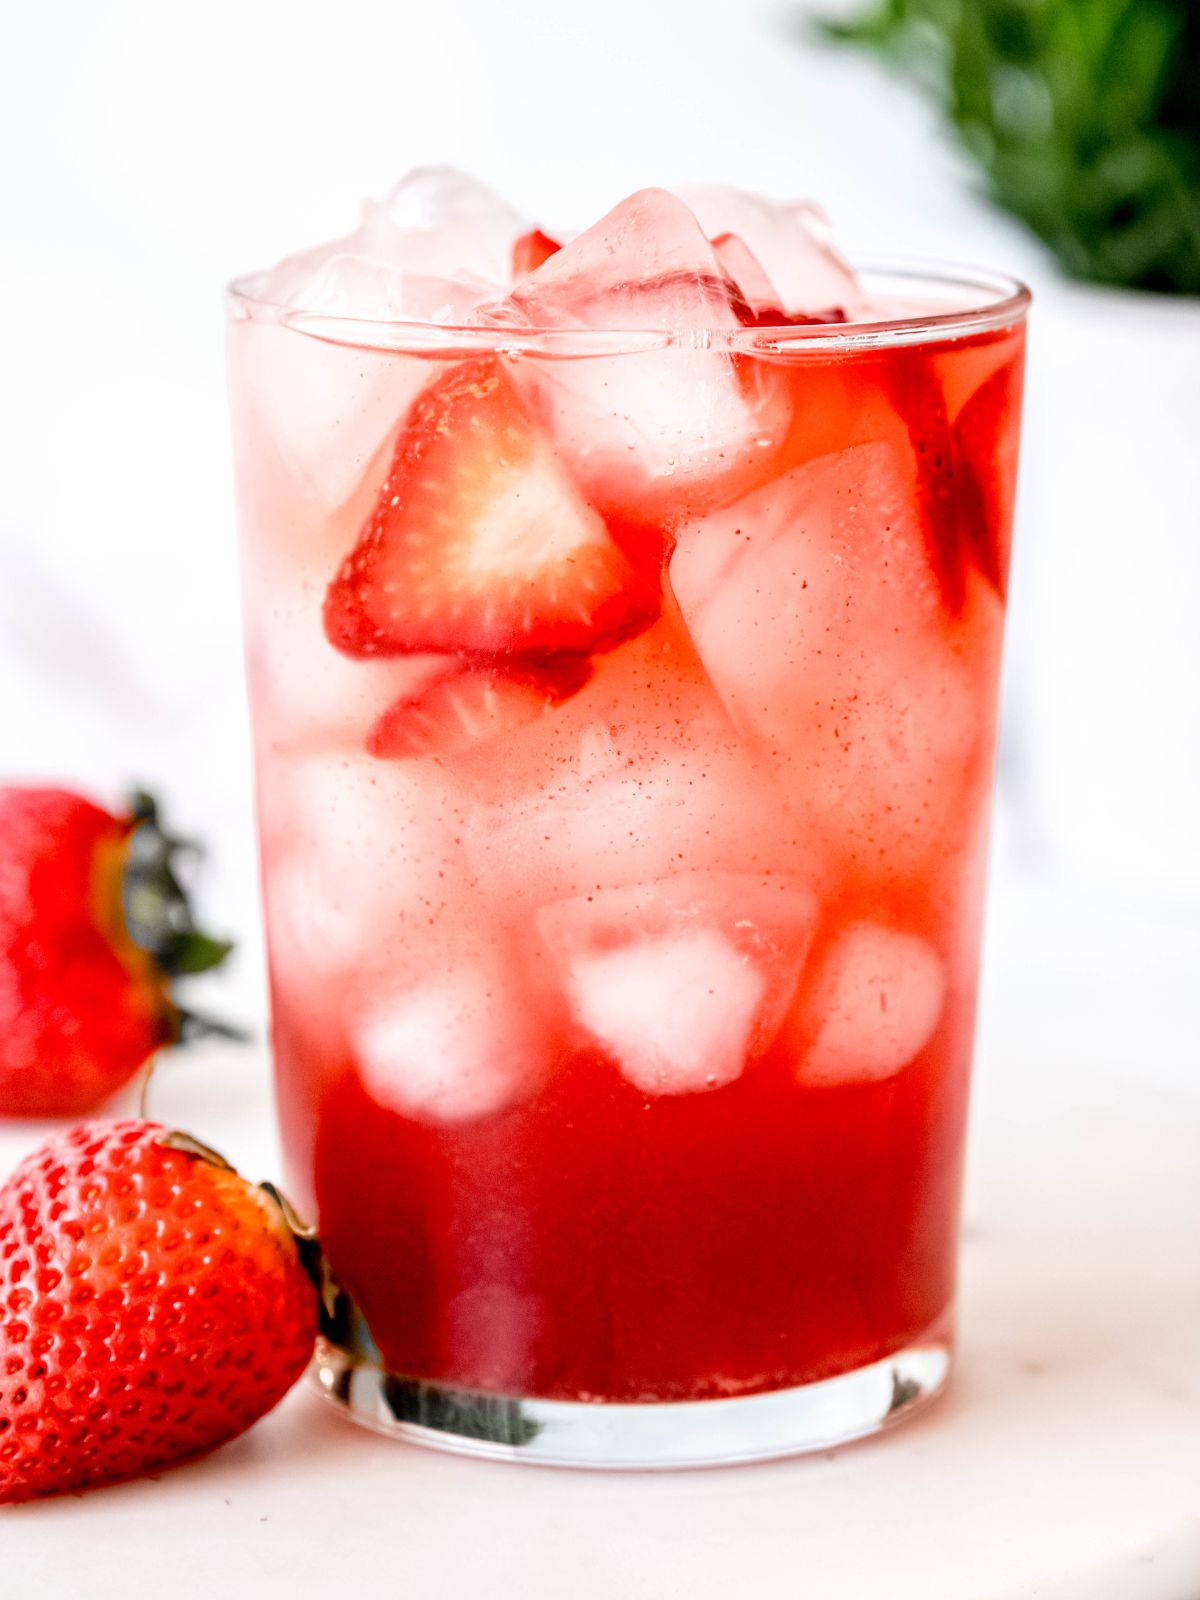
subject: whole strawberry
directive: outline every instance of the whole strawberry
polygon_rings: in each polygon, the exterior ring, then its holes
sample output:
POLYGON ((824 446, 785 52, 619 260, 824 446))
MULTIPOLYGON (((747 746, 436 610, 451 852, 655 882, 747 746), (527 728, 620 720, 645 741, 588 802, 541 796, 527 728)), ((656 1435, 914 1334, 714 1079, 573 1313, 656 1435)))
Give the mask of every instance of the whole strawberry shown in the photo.
POLYGON ((213 1155, 150 1122, 118 1121, 89 1123, 58 1135, 21 1163, 0 1193, 0 1504, 138 1477, 199 1455, 238 1435, 275 1405, 303 1372, 313 1349, 319 1301, 280 1203, 271 1191, 252 1186, 213 1155))
POLYGON ((0 788, 0 1115, 81 1115, 90 1111, 128 1080, 157 1047, 178 1039, 184 1019, 167 991, 170 977, 215 965, 230 948, 197 932, 171 863, 178 847, 160 831, 153 801, 139 795, 126 815, 114 815, 76 794, 56 788, 0 788))

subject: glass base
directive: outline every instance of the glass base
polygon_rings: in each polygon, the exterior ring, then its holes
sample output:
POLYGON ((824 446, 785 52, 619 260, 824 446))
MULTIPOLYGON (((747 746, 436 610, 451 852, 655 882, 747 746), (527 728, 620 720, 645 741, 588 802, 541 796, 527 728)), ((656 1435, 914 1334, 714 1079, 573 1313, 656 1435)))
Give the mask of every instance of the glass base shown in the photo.
POLYGON ((310 1375, 319 1392, 359 1423, 382 1433, 445 1450, 493 1459, 582 1468, 638 1470, 692 1468, 766 1460, 826 1449, 876 1433, 922 1410, 945 1388, 952 1362, 951 1322, 947 1316, 915 1342, 879 1361, 835 1377, 792 1388, 730 1399, 641 1404, 570 1402, 497 1396, 389 1374, 322 1340, 310 1375))

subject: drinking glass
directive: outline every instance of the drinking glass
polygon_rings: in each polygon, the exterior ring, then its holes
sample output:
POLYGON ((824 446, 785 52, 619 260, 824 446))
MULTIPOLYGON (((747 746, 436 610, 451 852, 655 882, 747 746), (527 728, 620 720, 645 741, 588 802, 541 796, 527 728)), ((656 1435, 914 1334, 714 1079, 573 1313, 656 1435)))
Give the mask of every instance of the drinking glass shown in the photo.
POLYGON ((1028 293, 998 277, 874 263, 861 276, 882 320, 671 334, 438 328, 317 316, 272 305, 260 278, 230 289, 229 353, 278 1106, 292 1198, 314 1217, 343 1298, 314 1370, 327 1397, 373 1428, 477 1454, 586 1466, 675 1466, 754 1459, 824 1447, 889 1426, 936 1396, 951 1369, 958 1224, 1028 293))

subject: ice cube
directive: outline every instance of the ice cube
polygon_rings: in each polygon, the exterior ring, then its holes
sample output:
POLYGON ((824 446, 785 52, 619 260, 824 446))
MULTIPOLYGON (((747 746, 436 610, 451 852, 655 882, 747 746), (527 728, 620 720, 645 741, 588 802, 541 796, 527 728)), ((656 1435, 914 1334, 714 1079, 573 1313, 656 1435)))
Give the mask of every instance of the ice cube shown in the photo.
POLYGON ((848 868, 877 882, 923 875, 956 849, 969 819, 965 798, 989 752, 1000 609, 982 582, 969 585, 967 607, 959 619, 946 613, 924 551, 910 452, 878 442, 820 458, 784 476, 766 489, 682 532, 671 565, 671 582, 702 660, 734 723, 772 770, 797 832, 835 873, 848 868))
POLYGON ((465 840, 478 877, 503 897, 547 902, 694 870, 787 870, 788 836, 782 803, 769 773, 734 730, 704 674, 676 616, 666 614, 655 627, 597 661, 593 678, 572 698, 506 739, 504 760, 479 762, 470 787, 477 804, 468 821, 465 840))
POLYGON ((358 252, 362 242, 355 241, 358 247, 323 256, 304 269, 299 261, 292 262, 293 285, 287 293, 304 311, 335 318, 458 325, 465 323, 480 302, 495 290, 495 284, 470 278, 458 280, 406 271, 390 262, 375 260, 358 252))
POLYGON ((594 225, 568 243, 514 289, 510 303, 530 327, 655 331, 689 335, 718 329, 733 330, 741 325, 736 306, 736 291, 715 252, 685 205, 663 189, 647 189, 631 195, 594 225))
MULTIPOLYGON (((288 258, 260 277, 255 288, 260 298, 291 309, 330 317, 446 324, 464 324, 479 306, 502 295, 510 284, 513 243, 529 224, 482 184, 448 168, 421 168, 402 180, 383 201, 366 201, 356 232, 288 258)), ((435 374, 434 364, 418 356, 323 343, 267 322, 236 322, 231 339, 234 405, 256 411, 266 436, 296 480, 327 510, 341 506, 354 492, 383 442, 396 432, 413 399, 435 374)), ((254 448, 256 472, 262 449, 254 448)))
MULTIPOLYGON (((370 351, 308 338, 287 327, 250 320, 232 323, 229 345, 236 450, 246 458, 259 497, 243 513, 260 521, 264 538, 295 543, 304 533, 367 493, 365 507, 385 475, 393 440, 416 397, 441 369, 425 358, 380 350, 370 351)), ((354 538, 351 534, 333 563, 354 538)))
POLYGON ((454 795, 441 775, 406 764, 376 761, 362 751, 319 749, 292 753, 272 752, 259 771, 259 816, 265 864, 264 881, 272 971, 312 996, 321 988, 335 989, 350 977, 368 977, 422 954, 432 924, 453 920, 452 897, 461 892, 463 866, 458 845, 454 795))
POLYGON ((292 747, 354 741, 364 745, 375 723, 401 696, 417 694, 436 673, 447 671, 445 658, 414 657, 351 661, 328 642, 323 613, 327 584, 353 546, 373 504, 385 466, 382 458, 367 469, 350 501, 336 510, 315 505, 295 470, 283 464, 265 433, 257 432, 246 442, 255 453, 254 469, 259 492, 244 508, 243 586, 247 616, 254 620, 247 637, 247 660, 260 734, 274 744, 292 747))
POLYGON ((945 999, 946 984, 943 966, 934 948, 915 934, 864 921, 850 924, 837 935, 804 998, 804 1013, 811 1041, 797 1071, 802 1084, 825 1085, 881 1080, 899 1073, 926 1046, 938 1025, 945 999))
MULTIPOLYGON (((717 185, 683 186, 679 192, 709 239, 733 233, 771 282, 774 293, 773 304, 790 313, 818 314, 839 308, 851 320, 864 315, 865 301, 852 269, 834 248, 828 221, 818 207, 808 202, 779 203, 730 187, 717 185)), ((739 286, 757 311, 756 298, 763 288, 739 282, 739 286)))
POLYGON ((710 927, 634 941, 609 951, 576 957, 568 975, 568 992, 577 1020, 616 1060, 621 1073, 637 1088, 648 1095, 678 1095, 714 1089, 735 1081, 745 1067, 749 1042, 764 995, 765 980, 754 964, 721 933, 710 927))
POLYGON ((480 305, 502 294, 510 282, 513 244, 530 224, 484 185, 449 167, 416 168, 382 199, 365 201, 358 227, 352 234, 287 258, 259 280, 264 298, 295 310, 350 318, 461 323, 480 305))
POLYGON ((521 281, 509 300, 480 314, 486 320, 529 328, 610 330, 630 337, 619 354, 528 354, 512 368, 551 428, 562 451, 598 505, 608 510, 639 513, 673 495, 693 504, 727 497, 761 469, 765 452, 782 438, 786 417, 783 386, 763 384, 761 371, 738 361, 722 344, 742 325, 736 291, 719 258, 685 206, 664 190, 644 190, 630 197, 521 281))
POLYGON ((636 763, 620 760, 614 768, 577 780, 568 770, 544 787, 499 807, 479 808, 468 824, 467 843, 481 876, 502 895, 567 896, 638 882, 692 867, 719 867, 724 861, 751 869, 770 860, 774 815, 769 791, 762 791, 731 745, 705 753, 681 750, 636 763))
MULTIPOLYGON (((255 493, 243 503, 243 584, 246 615, 254 621, 247 634, 247 660, 260 734, 274 744, 292 747, 350 740, 365 742, 374 723, 403 692, 415 693, 432 670, 428 660, 351 662, 328 642, 322 610, 330 576, 337 571, 371 510, 392 452, 390 419, 400 397, 391 381, 381 384, 376 414, 345 412, 346 436, 326 417, 326 433, 318 437, 322 407, 331 402, 346 369, 325 361, 330 348, 313 344, 314 372, 331 380, 312 396, 286 360, 291 347, 265 348, 257 384, 235 385, 242 398, 238 445, 250 457, 255 493), (365 458, 365 444, 380 426, 390 434, 371 459, 365 458), (339 493, 353 480, 348 500, 334 507, 326 503, 326 492, 339 493), (308 475, 311 470, 326 474, 325 489, 318 490, 308 475), (282 370, 273 371, 273 357, 284 359, 282 370), (312 451, 304 451, 310 427, 312 451)), ((242 325, 258 334, 287 339, 283 330, 242 325)))
POLYGON ((370 1096, 385 1107, 422 1120, 457 1123, 494 1114, 526 1094, 539 1075, 542 1051, 531 1024, 509 991, 511 982, 500 959, 493 959, 445 975, 431 976, 402 992, 373 994, 350 1026, 350 1039, 362 1080, 370 1096))
POLYGON ((370 255, 398 264, 408 274, 503 289, 510 282, 514 243, 532 224, 485 184, 446 164, 417 167, 394 185, 382 201, 369 201, 364 205, 361 232, 370 255))
POLYGON ((787 874, 700 871, 677 873, 655 881, 595 892, 542 907, 536 922, 545 968, 558 971, 560 983, 569 991, 575 986, 578 972, 595 963, 647 945, 717 938, 741 956, 761 979, 761 993, 745 1048, 755 1055, 770 1045, 793 999, 816 922, 818 903, 809 883, 787 874))
POLYGON ((251 611, 259 620, 247 648, 247 671, 254 695, 257 720, 265 736, 277 745, 292 747, 356 741, 365 748, 372 742, 374 730, 397 702, 419 698, 447 669, 446 657, 377 658, 353 661, 330 646, 322 626, 322 594, 311 587, 293 595, 279 593, 275 607, 251 611))

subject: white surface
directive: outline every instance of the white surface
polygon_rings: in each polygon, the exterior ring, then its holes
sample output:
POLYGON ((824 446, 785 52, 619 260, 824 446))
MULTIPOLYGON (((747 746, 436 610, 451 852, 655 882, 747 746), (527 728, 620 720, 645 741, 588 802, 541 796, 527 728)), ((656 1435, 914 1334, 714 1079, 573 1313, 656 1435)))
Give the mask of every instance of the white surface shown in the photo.
MULTIPOLYGON (((347 1424, 301 1388, 249 1435, 206 1461, 147 1482, 1 1513, 4 1594, 127 1598, 134 1573, 138 1592, 187 1597, 246 1592, 262 1600, 312 1600, 336 1592, 529 1600, 726 1600, 1195 1600, 1200 1591, 1200 1098, 1187 1086, 1200 1046, 1187 986, 1200 961, 1200 939, 1184 928, 1121 920, 1032 893, 997 899, 974 1133, 963 1285, 961 1366, 949 1397, 929 1415, 883 1439, 791 1463, 688 1474, 602 1476, 471 1462, 383 1440, 347 1424)), ((275 1167, 261 1056, 224 1050, 163 1066, 153 1109, 221 1144, 251 1173, 275 1167)), ((0 1131, 0 1166, 31 1144, 41 1130, 10 1126, 0 1131)))

